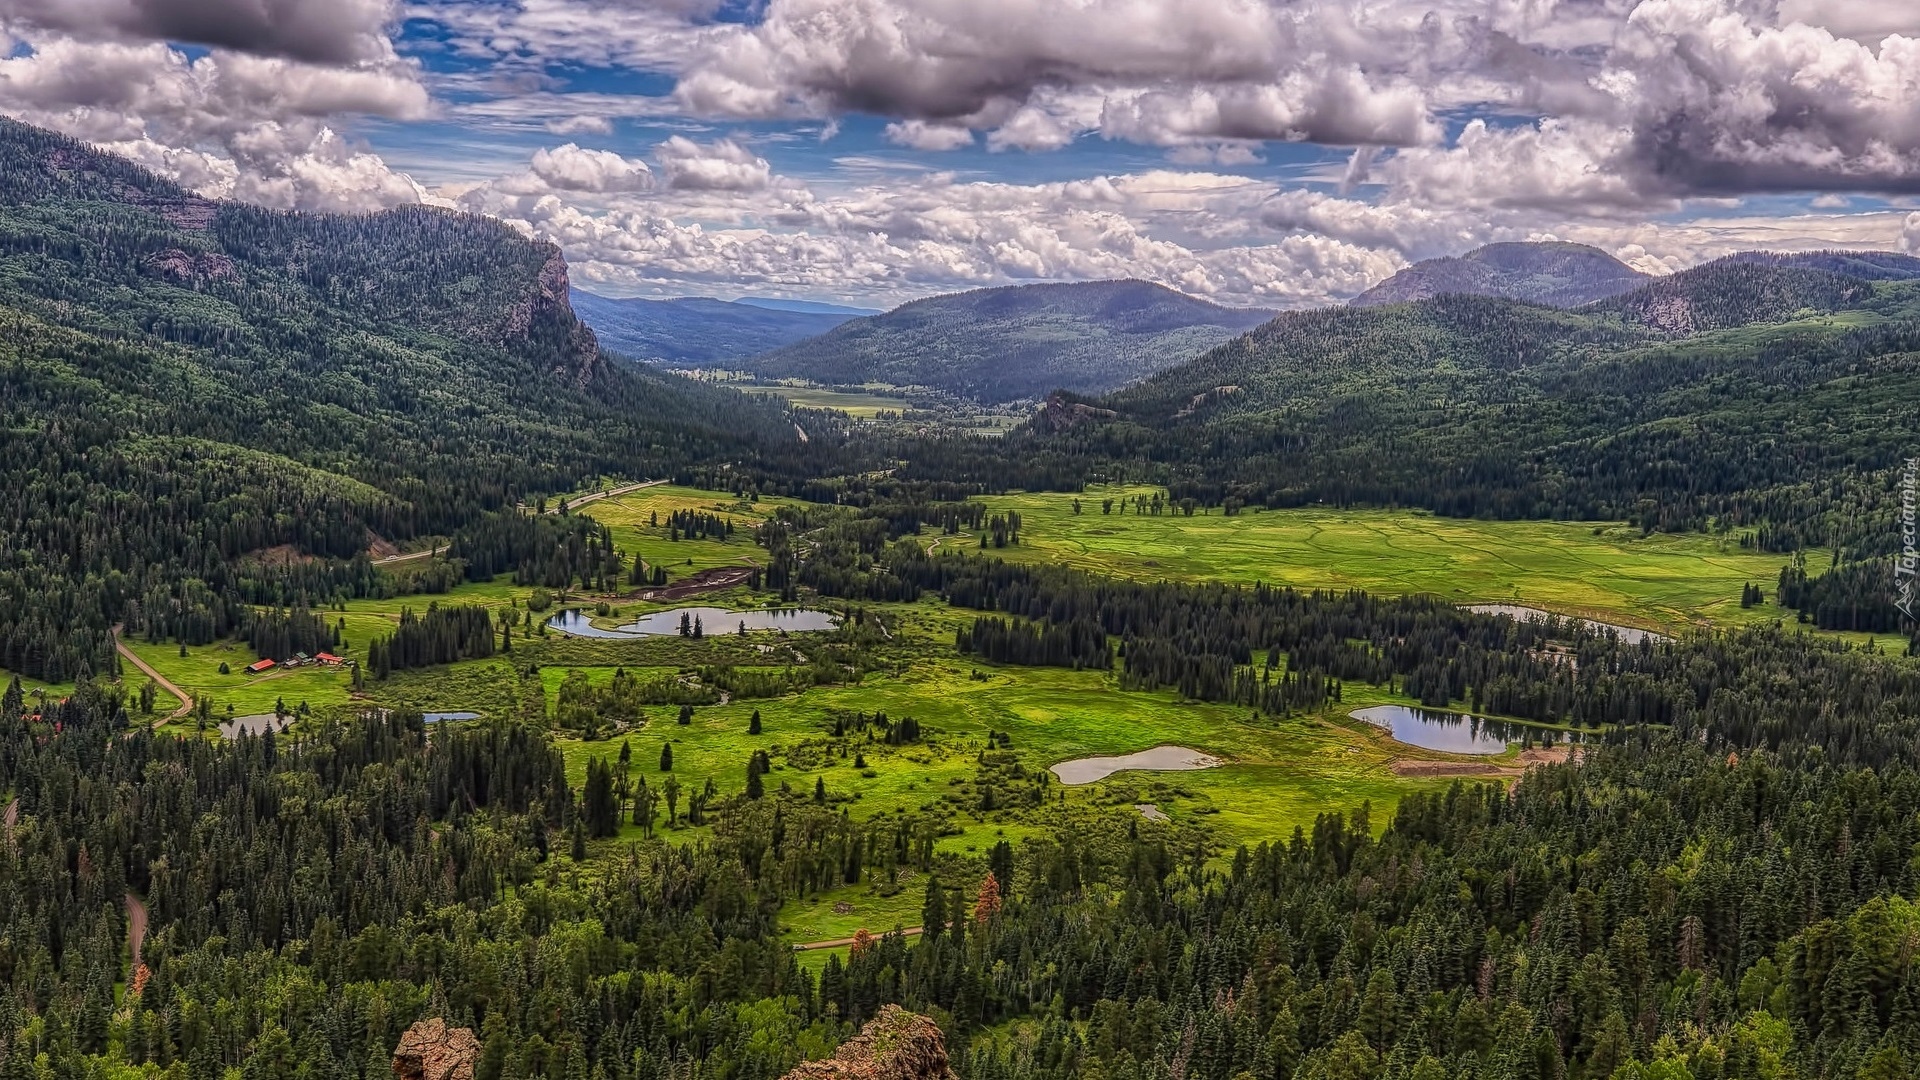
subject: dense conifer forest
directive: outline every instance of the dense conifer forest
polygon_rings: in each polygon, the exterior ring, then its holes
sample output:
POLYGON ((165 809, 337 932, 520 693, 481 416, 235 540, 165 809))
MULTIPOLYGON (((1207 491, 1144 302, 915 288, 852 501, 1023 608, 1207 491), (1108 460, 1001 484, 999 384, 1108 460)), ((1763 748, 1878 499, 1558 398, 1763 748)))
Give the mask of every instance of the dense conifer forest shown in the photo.
POLYGON ((380 594, 396 587, 358 559, 375 542, 450 535, 541 493, 571 491, 594 477, 669 475, 698 466, 711 475, 735 463, 782 470, 806 471, 790 421, 745 396, 608 364, 566 304, 566 273, 557 251, 491 221, 419 207, 361 218, 285 214, 202 200, 120 159, 10 121, 0 120, 0 528, 0 667, 57 683, 114 669, 107 629, 124 621, 128 633, 208 641, 242 627, 244 604, 380 594), (250 558, 279 548, 295 560, 250 558))
MULTIPOLYGON (((384 1080, 400 1032, 430 1016, 476 1033, 475 1080, 772 1080, 831 1052, 890 1002, 934 1019, 964 1080, 1892 1080, 1920 1075, 1920 670, 1885 591, 1902 511, 1894 481, 1920 405, 1920 289, 1911 259, 1826 256, 1727 259, 1573 311, 1474 296, 1292 315, 1104 399, 1059 396, 1007 439, 885 430, 609 363, 570 309, 559 252, 488 220, 422 208, 351 219, 214 204, 81 144, 0 120, 0 1080, 384 1080), (1440 596, 1096 573, 1022 558, 1044 523, 975 496, 1121 479, 1159 482, 1120 509, 1181 518, 1303 506, 1415 506, 1458 517, 1630 520, 1641 533, 1696 531, 1780 560, 1725 603, 1742 618, 1635 635, 1582 619, 1478 613, 1440 596), (1027 732, 1092 749, 1144 714, 1176 717, 1174 735, 1311 748, 1335 773, 1258 762, 1299 825, 1281 829, 1184 789, 1072 783, 1027 732), (1496 760, 1438 751, 1406 761, 1347 712, 1356 700, 1473 714, 1520 732, 1496 760), (154 703, 167 673, 123 672, 113 634, 181 677, 218 670, 227 730, 205 694, 170 717, 154 703), (249 681, 244 660, 335 651, 319 683, 249 681), (850 936, 792 934, 854 894, 884 914, 850 936), (240 722, 232 698, 271 703, 290 684, 334 694, 240 722), (629 620, 678 617, 678 632, 632 633, 629 620), (1340 798, 1327 774, 1391 799, 1340 798), (549 633, 561 611, 597 635, 549 633)), ((1071 507, 1104 526, 1113 495, 1071 507)))
MULTIPOLYGON (((1908 663, 1772 631, 1658 644, 1578 635, 1577 663, 1539 660, 1548 629, 1414 601, 1208 589, 1140 592, 972 558, 950 560, 940 583, 959 603, 1051 613, 1077 639, 1107 622, 1127 654, 1176 657, 1193 638, 1244 664, 1268 641, 1304 658, 1325 642, 1326 668, 1371 661, 1373 678, 1469 682, 1467 696, 1501 695, 1499 710, 1609 726, 1569 765, 1535 770, 1516 789, 1458 783, 1443 796, 1408 796, 1386 825, 1329 814, 1290 839, 1223 853, 1195 833, 1095 816, 980 863, 932 854, 936 826, 912 814, 860 823, 804 794, 739 788, 702 793, 690 809, 714 827, 708 842, 640 845, 588 869, 567 839, 658 813, 639 765, 598 761, 572 790, 544 734, 511 721, 433 729, 402 713, 326 723, 305 734, 215 743, 124 731, 128 704, 92 685, 26 723, 18 686, 6 693, 0 782, 20 800, 0 861, 14 885, 0 901, 13 1038, 0 1069, 78 1070, 87 1059, 148 1063, 170 1075, 386 1076, 385 1052, 405 1020, 428 1008, 485 1033, 480 1077, 666 1077, 700 1060, 707 1075, 772 1077, 892 1000, 933 1012, 956 1038, 1014 1020, 1032 1026, 1033 1039, 980 1042, 965 1060, 968 1076, 1438 1077, 1906 1076, 1920 1038, 1912 852, 1920 841, 1920 677, 1908 663), (771 912, 787 897, 908 868, 924 880, 926 932, 914 942, 887 935, 810 975, 772 935, 771 912), (147 933, 137 958, 123 958, 128 893, 142 898, 147 933)), ((1015 662, 1061 663, 1042 633, 1015 662)), ((911 740, 924 730, 903 720, 881 728, 911 740)))

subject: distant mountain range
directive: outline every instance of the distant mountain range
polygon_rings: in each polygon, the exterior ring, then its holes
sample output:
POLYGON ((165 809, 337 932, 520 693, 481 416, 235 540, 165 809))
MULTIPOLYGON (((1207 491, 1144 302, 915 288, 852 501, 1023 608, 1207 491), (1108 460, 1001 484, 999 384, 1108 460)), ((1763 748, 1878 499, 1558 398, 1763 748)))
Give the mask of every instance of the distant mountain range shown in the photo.
POLYGON ((935 297, 913 302, 885 314, 847 322, 822 335, 749 358, 738 366, 768 377, 799 377, 830 384, 886 383, 929 387, 990 403, 1038 397, 1058 388, 1090 394, 1111 390, 1172 367, 1273 318, 1274 312, 1222 307, 1155 284, 1133 280, 1003 287, 935 297))
POLYGON ((734 361, 824 333, 870 311, 797 301, 749 299, 730 301, 701 297, 669 299, 610 299, 576 289, 572 293, 573 309, 609 350, 634 359, 700 367, 731 366, 734 361))
POLYGON ((1351 300, 1349 306, 1364 307, 1416 301, 1440 295, 1465 294, 1513 299, 1571 308, 1624 293, 1647 283, 1651 276, 1635 271, 1603 251, 1578 243, 1494 243, 1457 257, 1437 258, 1416 263, 1351 300))
POLYGON ((858 307, 827 303, 776 298, 742 297, 733 302, 741 305, 779 311, 840 315, 860 317, 882 314, 884 309, 858 307))
POLYGON ((1920 259, 1892 253, 1745 253, 1644 282, 1631 291, 1567 310, 1523 300, 1451 292, 1411 303, 1290 312, 1189 362, 1104 396, 1055 395, 1031 423, 990 447, 912 462, 906 475, 1004 488, 1037 488, 1085 475, 1154 476, 1178 497, 1259 505, 1416 506, 1455 516, 1633 521, 1647 529, 1684 530, 1731 522, 1767 551, 1827 543, 1859 561, 1892 555, 1891 466, 1911 453, 1912 418, 1920 415, 1920 259))

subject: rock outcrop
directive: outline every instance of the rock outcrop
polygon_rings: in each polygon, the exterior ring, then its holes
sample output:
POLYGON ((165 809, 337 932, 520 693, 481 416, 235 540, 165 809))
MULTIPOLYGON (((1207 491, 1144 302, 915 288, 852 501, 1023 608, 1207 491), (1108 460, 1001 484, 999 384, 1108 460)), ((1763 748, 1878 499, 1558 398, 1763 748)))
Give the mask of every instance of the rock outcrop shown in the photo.
POLYGON ((392 1069, 395 1080, 473 1080, 475 1064, 481 1045, 470 1028, 450 1028, 442 1018, 432 1018, 416 1022, 402 1036, 392 1058, 392 1069))
POLYGON ((1048 395, 1040 412, 1035 418, 1035 426, 1050 432, 1065 432, 1085 422, 1097 422, 1114 419, 1118 414, 1114 410, 1093 406, 1082 402, 1072 401, 1059 394, 1048 395))
POLYGON ((905 1010, 896 1005, 887 1005, 860 1033, 841 1046, 833 1058, 801 1065, 787 1075, 783 1080, 955 1080, 941 1031, 929 1018, 905 1010))

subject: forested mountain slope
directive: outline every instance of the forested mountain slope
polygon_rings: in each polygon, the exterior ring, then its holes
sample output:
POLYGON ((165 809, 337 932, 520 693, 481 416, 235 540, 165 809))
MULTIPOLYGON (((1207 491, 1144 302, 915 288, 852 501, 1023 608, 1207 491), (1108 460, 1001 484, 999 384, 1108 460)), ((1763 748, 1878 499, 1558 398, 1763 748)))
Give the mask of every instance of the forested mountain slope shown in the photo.
POLYGON ((573 308, 582 321, 591 326, 603 347, 633 359, 699 366, 718 366, 827 332, 857 316, 824 312, 792 311, 702 297, 666 299, 612 299, 575 289, 572 294, 573 308))
POLYGON ((987 402, 1035 398, 1059 388, 1090 393, 1113 389, 1174 365, 1271 318, 1272 312, 1222 307, 1140 280, 1006 287, 935 297, 910 303, 883 315, 849 322, 820 337, 751 358, 740 366, 765 376, 800 376, 828 384, 883 383, 926 386, 987 402))
POLYGON ((0 535, 0 666, 56 681, 111 662, 106 627, 124 619, 132 632, 210 639, 247 617, 238 599, 285 600, 288 589, 262 579, 296 572, 234 569, 236 556, 287 544, 300 554, 346 560, 381 538, 441 533, 530 492, 564 490, 591 474, 655 475, 695 460, 749 455, 760 441, 793 439, 785 417, 731 394, 612 368, 569 307, 566 268, 557 251, 490 220, 421 207, 356 218, 283 213, 201 199, 127 162, 50 133, 0 120, 0 535))
POLYGON ((1460 256, 1425 260, 1401 271, 1351 300, 1349 305, 1359 307, 1410 302, 1448 294, 1467 294, 1508 298, 1570 308, 1623 293, 1648 283, 1649 276, 1630 268, 1599 249, 1584 245, 1560 242, 1494 243, 1460 256))
POLYGON ((1194 361, 1101 399, 1058 398, 1005 446, 922 455, 919 473, 1001 487, 1072 485, 1090 478, 1123 477, 1166 481, 1177 496, 1212 504, 1286 506, 1312 503, 1423 506, 1449 515, 1565 519, 1630 519, 1650 529, 1729 528, 1753 533, 1747 541, 1775 550, 1836 544, 1852 559, 1888 556, 1897 538, 1892 470, 1910 452, 1911 419, 1920 413, 1920 282, 1862 279, 1827 270, 1733 259, 1700 267, 1577 311, 1458 294, 1409 305, 1293 312, 1194 361))

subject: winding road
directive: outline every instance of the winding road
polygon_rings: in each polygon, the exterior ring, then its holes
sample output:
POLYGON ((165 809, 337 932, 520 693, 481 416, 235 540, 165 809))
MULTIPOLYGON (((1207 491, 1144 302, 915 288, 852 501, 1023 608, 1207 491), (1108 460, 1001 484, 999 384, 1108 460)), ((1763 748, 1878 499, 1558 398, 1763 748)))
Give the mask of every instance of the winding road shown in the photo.
MULTIPOLYGON (((669 483, 668 479, 659 479, 624 485, 604 491, 592 493, 567 502, 567 507, 570 511, 588 503, 608 498, 618 497, 640 490, 669 483)), ((559 506, 557 502, 553 507, 544 512, 550 515, 559 513, 559 506)))
POLYGON ((119 654, 152 680, 161 688, 176 697, 181 703, 173 713, 155 720, 151 726, 156 729, 164 724, 187 716, 193 709, 196 700, 125 646, 120 637, 123 624, 116 624, 111 632, 116 650, 119 654))
POLYGON ((379 566, 430 557, 437 553, 436 548, 425 551, 403 554, 398 554, 374 560, 373 565, 379 566))

